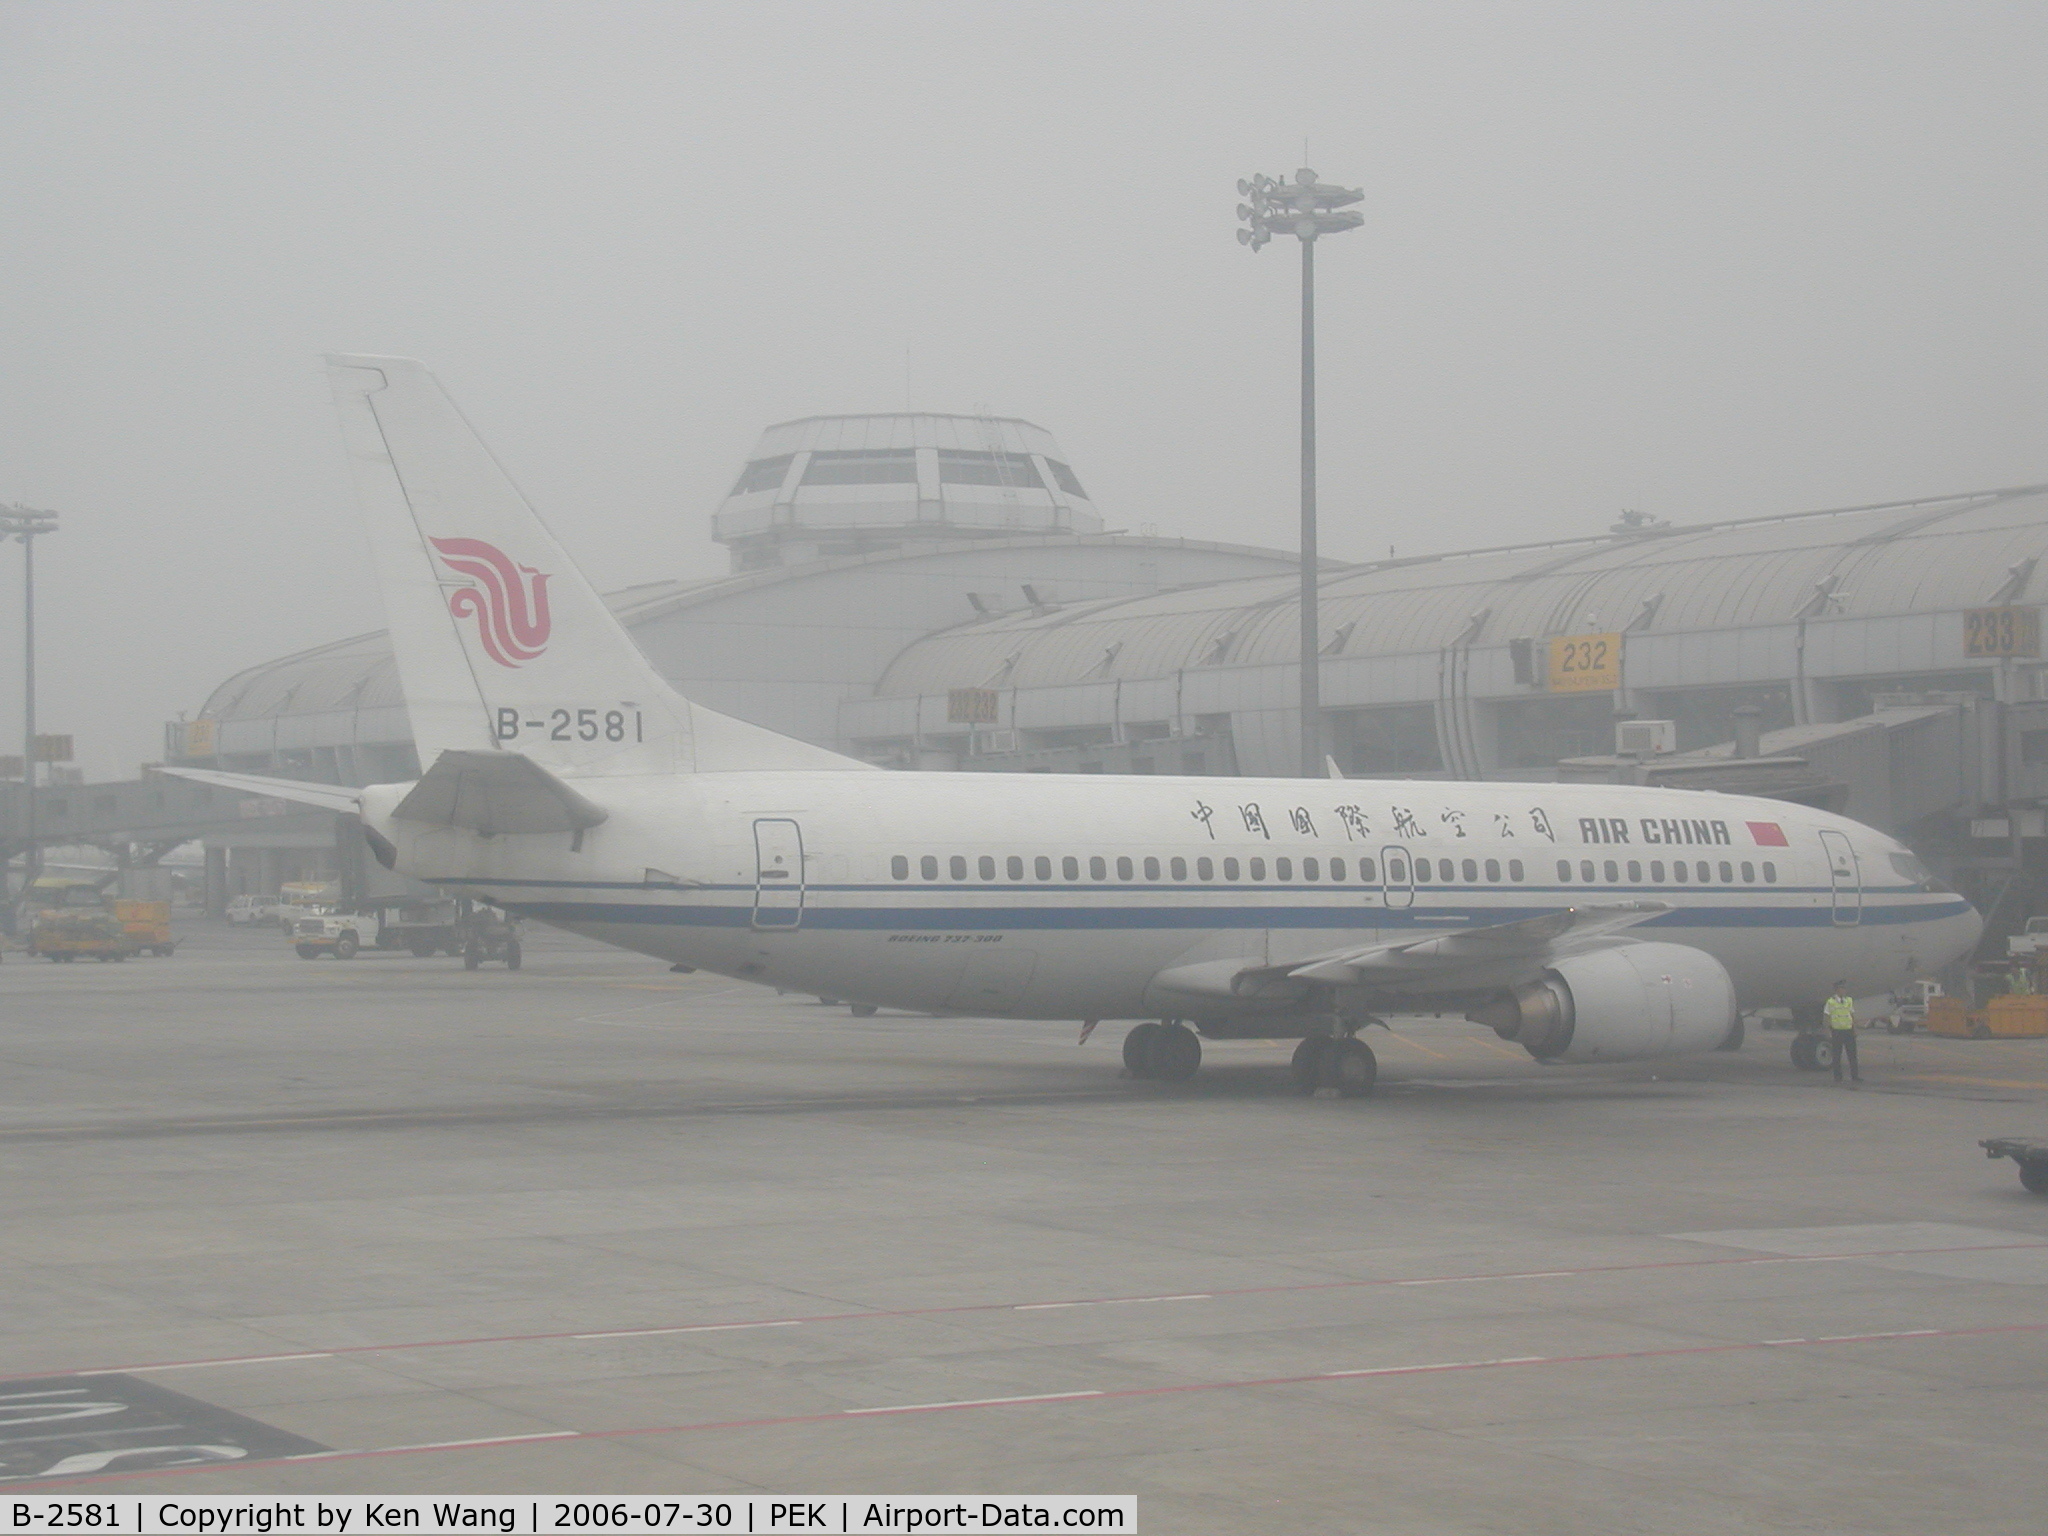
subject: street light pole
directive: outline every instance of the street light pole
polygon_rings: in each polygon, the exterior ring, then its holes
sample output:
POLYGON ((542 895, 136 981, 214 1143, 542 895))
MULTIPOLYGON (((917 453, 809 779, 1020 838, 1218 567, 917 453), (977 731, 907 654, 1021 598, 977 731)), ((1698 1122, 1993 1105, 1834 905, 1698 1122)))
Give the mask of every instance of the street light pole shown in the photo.
POLYGON ((1318 236, 1357 228, 1364 220, 1358 211, 1335 211, 1362 199, 1363 190, 1320 184, 1312 170, 1300 169, 1291 184, 1261 175, 1238 183, 1239 193, 1250 201, 1238 207, 1238 216, 1249 226, 1236 232, 1240 242, 1256 253, 1277 233, 1296 235, 1302 250, 1301 344, 1299 770, 1302 777, 1320 777, 1323 761, 1319 675, 1320 649, 1314 321, 1314 243, 1318 236))
POLYGON ((55 532, 58 524, 57 514, 14 504, 0 510, 0 539, 13 536, 24 546, 24 673, 23 830, 25 844, 23 890, 25 896, 41 872, 36 797, 37 744, 35 702, 34 541, 37 536, 55 532))

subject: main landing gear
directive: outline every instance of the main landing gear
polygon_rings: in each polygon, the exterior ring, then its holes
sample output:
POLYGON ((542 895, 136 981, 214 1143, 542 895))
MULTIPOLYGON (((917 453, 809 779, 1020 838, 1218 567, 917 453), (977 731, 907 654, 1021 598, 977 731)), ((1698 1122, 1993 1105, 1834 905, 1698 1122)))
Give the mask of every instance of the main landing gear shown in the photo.
POLYGON ((1297 1047, 1290 1062, 1290 1072, 1298 1092, 1307 1095, 1324 1088, 1332 1089, 1340 1098, 1360 1098, 1370 1094, 1377 1082, 1377 1057, 1364 1042, 1352 1036, 1311 1035, 1303 1039, 1297 1047))
MULTIPOLYGON (((1335 1035, 1312 1035, 1302 1041, 1293 1054, 1290 1069, 1297 1090, 1306 1095, 1327 1087, 1343 1098, 1360 1098, 1372 1093, 1377 1077, 1377 1060, 1370 1047, 1347 1032, 1335 1035)), ((1139 1023, 1126 1034, 1121 1053, 1128 1076, 1168 1082, 1183 1082, 1193 1077, 1200 1066, 1203 1048, 1194 1030, 1177 1020, 1139 1023)))
POLYGON ((1126 1070, 1133 1078, 1149 1078, 1170 1082, 1181 1082, 1192 1078, 1200 1066, 1202 1054, 1200 1040, 1192 1030, 1177 1020, 1140 1023, 1128 1033, 1123 1044, 1123 1058, 1126 1070))

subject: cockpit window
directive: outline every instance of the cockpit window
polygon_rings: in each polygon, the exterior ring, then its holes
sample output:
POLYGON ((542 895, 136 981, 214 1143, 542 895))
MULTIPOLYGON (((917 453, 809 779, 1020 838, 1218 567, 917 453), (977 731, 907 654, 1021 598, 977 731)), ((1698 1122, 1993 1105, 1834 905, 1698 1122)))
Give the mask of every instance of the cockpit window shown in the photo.
POLYGON ((1915 855, 1905 852, 1894 852, 1887 855, 1895 871, 1901 878, 1929 890, 1943 890, 1948 889, 1934 875, 1927 865, 1915 855))

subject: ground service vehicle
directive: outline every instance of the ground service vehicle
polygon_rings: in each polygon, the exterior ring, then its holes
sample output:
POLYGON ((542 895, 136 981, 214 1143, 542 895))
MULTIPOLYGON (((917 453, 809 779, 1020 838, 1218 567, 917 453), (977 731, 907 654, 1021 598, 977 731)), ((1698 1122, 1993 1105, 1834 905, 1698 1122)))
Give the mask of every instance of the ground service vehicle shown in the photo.
POLYGON ((230 924, 241 925, 252 923, 277 921, 281 913, 281 903, 276 895, 252 894, 235 895, 229 902, 225 913, 226 919, 230 924))
POLYGON ((91 881, 46 877, 36 880, 23 904, 29 915, 27 952, 62 962, 84 957, 107 961, 124 960, 142 947, 133 941, 100 884, 91 881))
POLYGON ((346 914, 317 909, 295 918, 289 937, 298 957, 309 960, 325 955, 344 960, 353 959, 362 947, 362 935, 366 930, 373 931, 370 920, 356 914, 346 914))
POLYGON ((464 953, 464 936, 460 924, 459 902, 451 899, 407 900, 380 904, 374 911, 374 946, 380 949, 409 949, 416 957, 427 958, 439 951, 452 957, 464 953))
POLYGON ((463 903, 469 909, 461 918, 462 948, 465 969, 477 970, 485 960, 502 961, 509 970, 520 970, 523 958, 518 923, 496 909, 480 904, 463 903))
POLYGON ((170 931, 170 904, 166 901, 115 899, 112 904, 113 912, 136 951, 167 958, 174 953, 176 945, 170 931))
POLYGON ((2018 1166, 2021 1183, 2029 1192, 2038 1195, 2048 1195, 2048 1142, 2018 1137, 1997 1137, 1979 1141, 1989 1160, 2009 1156, 2018 1166))
POLYGON ((315 911, 332 910, 340 895, 339 883, 334 881, 307 881, 303 882, 286 882, 280 888, 278 920, 282 929, 288 936, 294 932, 298 918, 315 911))
POLYGON ((981 1017, 1131 1021, 1125 1060, 1139 1076, 1183 1081, 1200 1067, 1201 1039, 1299 1039, 1291 1070, 1302 1092, 1369 1093, 1378 1064, 1360 1033, 1392 1012, 1459 1014, 1548 1063, 1602 1063, 1710 1051, 1732 1038, 1742 1007, 1817 1004, 1838 978, 1863 997, 1889 993, 1969 952, 1983 932, 1980 916, 1895 839, 1834 813, 1781 800, 1649 785, 894 772, 728 717, 683 698, 642 653, 428 372, 406 358, 339 357, 329 365, 423 773, 414 781, 357 788, 183 768, 180 777, 357 814, 378 863, 447 891, 680 965, 856 1004, 981 1017))
POLYGON ((2041 953, 2044 942, 2048 942, 2048 915, 2030 917, 2026 922, 2022 931, 2007 938, 2007 957, 2031 959, 2041 953))

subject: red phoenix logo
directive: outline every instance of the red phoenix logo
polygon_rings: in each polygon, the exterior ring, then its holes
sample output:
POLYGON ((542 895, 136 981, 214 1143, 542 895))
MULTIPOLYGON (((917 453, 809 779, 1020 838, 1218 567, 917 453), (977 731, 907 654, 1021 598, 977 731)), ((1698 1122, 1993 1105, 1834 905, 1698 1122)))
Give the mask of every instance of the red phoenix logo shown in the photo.
POLYGON ((481 643, 494 661, 510 669, 538 658, 544 651, 552 628, 546 588, 551 577, 532 567, 518 565, 498 548, 486 542, 464 538, 434 538, 429 540, 445 565, 474 583, 455 590, 449 597, 449 609, 458 619, 475 615, 481 643))

